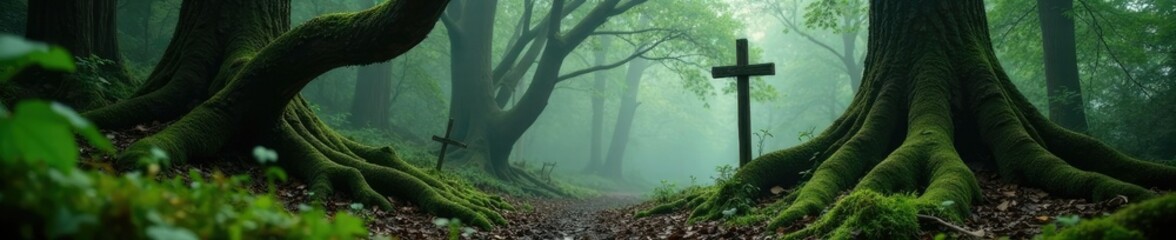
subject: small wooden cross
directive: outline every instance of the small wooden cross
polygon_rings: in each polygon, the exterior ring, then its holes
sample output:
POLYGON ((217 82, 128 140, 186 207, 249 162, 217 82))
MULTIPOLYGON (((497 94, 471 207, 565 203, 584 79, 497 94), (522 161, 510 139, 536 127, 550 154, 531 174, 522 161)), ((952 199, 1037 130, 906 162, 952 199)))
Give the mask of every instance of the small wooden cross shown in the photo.
POLYGON ((751 140, 749 88, 750 77, 754 76, 775 75, 775 69, 774 63, 749 65, 748 61, 748 46, 747 39, 737 39, 737 64, 733 66, 724 66, 712 68, 712 78, 718 78, 737 77, 738 113, 739 148, 740 158, 740 167, 751 161, 751 140))
POLYGON ((461 142, 449 138, 452 130, 454 119, 450 118, 448 124, 446 132, 444 137, 435 136, 437 135, 432 136, 432 140, 440 142, 442 145, 438 158, 436 168, 439 172, 441 170, 444 160, 445 155, 447 150, 447 146, 451 144, 466 149, 467 145, 461 142))
POLYGON ((544 176, 544 177, 548 184, 552 183, 551 182, 551 178, 550 176, 552 171, 553 171, 556 164, 555 162, 545 162, 543 166, 540 171, 544 176))

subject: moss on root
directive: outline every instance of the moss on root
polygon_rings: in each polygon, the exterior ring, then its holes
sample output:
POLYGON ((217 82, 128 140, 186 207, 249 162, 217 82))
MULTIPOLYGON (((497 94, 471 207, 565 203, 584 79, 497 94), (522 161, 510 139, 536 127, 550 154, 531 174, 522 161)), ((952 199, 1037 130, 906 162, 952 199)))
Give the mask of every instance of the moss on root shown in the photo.
POLYGON ((444 10, 448 1, 403 0, 385 2, 378 6, 358 13, 330 15, 310 21, 288 32, 289 3, 269 0, 228 0, 224 1, 184 1, 178 34, 167 55, 135 98, 86 114, 103 128, 120 128, 157 120, 162 121, 177 120, 162 131, 135 142, 115 160, 120 166, 131 167, 161 151, 169 155, 169 165, 212 158, 225 152, 229 145, 256 144, 277 149, 282 159, 277 163, 292 175, 306 182, 319 199, 338 193, 347 195, 357 202, 392 210, 388 196, 406 200, 439 217, 457 218, 483 228, 507 223, 497 211, 512 208, 501 199, 481 193, 467 186, 439 179, 404 162, 391 149, 363 146, 337 134, 319 120, 297 92, 317 76, 336 67, 364 64, 388 60, 410 49, 424 39, 444 10), (371 31, 371 29, 391 29, 387 31, 371 31))
POLYGON ((1044 239, 1173 239, 1176 235, 1170 228, 1176 221, 1176 194, 1168 194, 1157 198, 1128 206, 1107 217, 1086 221, 1074 226, 1065 229, 1055 235, 1045 235, 1044 239))
MULTIPOLYGON (((1047 120, 1020 94, 1002 70, 991 47, 982 0, 927 0, 893 1, 873 0, 870 5, 871 19, 869 46, 862 86, 846 112, 817 138, 795 147, 764 155, 739 169, 731 184, 722 184, 686 203, 678 202, 656 207, 650 214, 680 207, 694 208, 690 220, 712 220, 728 217, 721 213, 736 207, 738 215, 749 215, 747 201, 763 196, 772 187, 799 187, 795 192, 777 202, 770 212, 750 213, 772 215, 769 228, 788 226, 807 216, 823 215, 821 222, 792 235, 796 237, 904 237, 875 235, 847 235, 843 230, 852 228, 860 234, 873 234, 859 230, 867 224, 890 224, 908 238, 912 223, 920 212, 958 222, 969 214, 971 205, 981 199, 978 183, 964 160, 994 163, 1002 177, 1023 185, 1040 188, 1055 195, 1099 200, 1125 196, 1133 202, 1156 197, 1149 187, 1168 189, 1176 188, 1176 168, 1140 161, 1122 154, 1090 137, 1067 131, 1047 120), (879 204, 910 205, 883 215, 891 220, 875 222, 879 204), (834 204, 836 196, 850 192, 846 199, 834 204), (879 201, 868 205, 861 205, 862 201, 879 201)), ((735 216, 742 221, 759 218, 735 216)))
POLYGON ((917 237, 919 232, 919 225, 917 217, 918 210, 913 197, 904 195, 886 196, 869 190, 856 191, 841 199, 825 214, 810 226, 802 230, 785 235, 784 239, 806 239, 810 238, 829 239, 911 239, 917 237))

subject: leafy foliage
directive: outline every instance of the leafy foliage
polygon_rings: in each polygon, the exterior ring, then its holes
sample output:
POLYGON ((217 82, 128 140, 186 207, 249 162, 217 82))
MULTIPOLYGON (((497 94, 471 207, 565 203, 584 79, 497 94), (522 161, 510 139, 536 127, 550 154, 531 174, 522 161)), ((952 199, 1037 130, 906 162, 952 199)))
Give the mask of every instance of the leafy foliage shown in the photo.
POLYGON ((54 46, 52 47, 44 43, 29 41, 17 36, 6 34, 0 34, 0 82, 4 82, 10 79, 21 70, 30 66, 40 66, 48 70, 70 72, 77 71, 70 54, 63 48, 54 46))
MULTIPOLYGON (((0 215, 23 219, 13 227, 22 238, 95 238, 107 236, 136 239, 248 239, 271 238, 322 239, 349 239, 366 237, 367 233, 362 220, 347 213, 336 213, 332 222, 324 210, 311 208, 295 213, 288 212, 272 195, 252 195, 245 186, 249 179, 245 176, 226 176, 216 172, 207 180, 199 171, 191 170, 187 176, 178 176, 155 182, 159 163, 166 160, 166 154, 158 154, 143 162, 152 166, 146 174, 134 172, 121 176, 75 168, 79 153, 74 137, 75 132, 105 155, 116 152, 110 141, 100 134, 95 126, 64 105, 42 101, 26 101, 18 104, 12 113, 0 105, 0 215)), ((18 48, 5 44, 0 62, 0 68, 6 72, 16 72, 32 64, 50 65, 52 69, 73 70, 70 55, 64 52, 45 54, 42 47, 18 48)), ((276 153, 262 148, 259 157, 271 162, 277 159, 276 153)), ((33 46, 40 44, 9 39, 0 40, 33 46)), ((280 169, 270 169, 277 175, 285 176, 280 169)), ((10 75, 5 75, 1 80, 7 80, 10 75)))

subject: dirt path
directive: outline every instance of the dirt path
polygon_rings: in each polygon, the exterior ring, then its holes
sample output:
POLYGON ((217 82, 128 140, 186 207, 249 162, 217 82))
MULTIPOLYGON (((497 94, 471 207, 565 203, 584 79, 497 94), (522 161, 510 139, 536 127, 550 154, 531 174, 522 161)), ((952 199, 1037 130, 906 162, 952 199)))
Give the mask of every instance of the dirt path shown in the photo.
POLYGON ((639 195, 630 193, 609 193, 591 199, 575 200, 530 199, 521 201, 533 209, 511 212, 506 216, 511 222, 509 226, 495 229, 491 232, 475 234, 475 238, 498 239, 612 239, 616 238, 609 229, 610 224, 600 217, 604 211, 632 206, 641 202, 639 195))

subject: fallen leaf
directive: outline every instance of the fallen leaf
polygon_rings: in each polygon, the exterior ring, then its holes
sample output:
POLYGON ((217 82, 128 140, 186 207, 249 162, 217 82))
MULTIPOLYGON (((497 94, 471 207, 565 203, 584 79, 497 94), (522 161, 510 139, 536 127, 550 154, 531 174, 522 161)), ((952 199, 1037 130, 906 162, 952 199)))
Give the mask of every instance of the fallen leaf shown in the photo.
POLYGON ((1044 216, 1044 215, 1042 216, 1037 216, 1035 219, 1039 220, 1041 222, 1048 222, 1050 218, 1049 216, 1044 216))
POLYGON ((1006 211, 1009 205, 1009 203, 1008 201, 1004 201, 996 207, 999 211, 1006 211))
POLYGON ((785 191, 786 190, 782 187, 778 186, 775 186, 770 189, 771 193, 775 195, 779 195, 781 193, 785 191))

